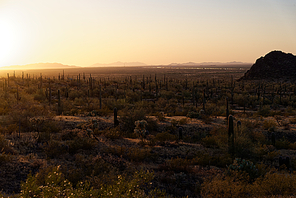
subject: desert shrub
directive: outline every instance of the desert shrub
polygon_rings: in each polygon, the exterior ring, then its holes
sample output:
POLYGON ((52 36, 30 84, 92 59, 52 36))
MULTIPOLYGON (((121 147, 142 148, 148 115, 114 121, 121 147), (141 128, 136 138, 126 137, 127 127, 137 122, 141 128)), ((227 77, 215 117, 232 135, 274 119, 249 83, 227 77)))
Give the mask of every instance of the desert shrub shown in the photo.
POLYGON ((249 178, 249 174, 242 174, 238 171, 234 171, 231 175, 219 175, 211 179, 208 179, 202 184, 201 195, 205 197, 264 197, 279 196, 288 197, 294 195, 294 190, 296 186, 296 174, 289 174, 282 172, 275 172, 275 170, 271 170, 263 176, 258 178, 252 183, 248 182, 249 178))
POLYGON ((235 156, 239 158, 248 158, 250 157, 252 153, 253 143, 250 138, 246 135, 240 135, 242 136, 237 136, 235 139, 235 156))
POLYGON ((52 158, 57 158, 62 155, 68 152, 69 148, 68 146, 58 141, 52 140, 51 139, 48 143, 48 145, 44 145, 43 148, 44 151, 47 156, 47 157, 52 158))
POLYGON ((156 112, 156 116, 159 121, 161 122, 165 121, 165 116, 164 112, 156 112))
POLYGON ((154 177, 154 174, 149 172, 150 171, 146 171, 140 170, 142 171, 137 171, 130 177, 132 178, 125 177, 121 175, 118 176, 118 180, 112 185, 107 185, 101 188, 100 191, 100 196, 98 196, 104 198, 115 197, 113 198, 122 197, 166 197, 166 196, 165 192, 157 189, 153 189, 151 180, 152 181, 154 177))
POLYGON ((286 197, 295 195, 296 181, 296 176, 295 174, 291 174, 275 172, 269 172, 263 177, 256 180, 251 187, 250 190, 254 196, 278 196, 280 195, 286 197))
POLYGON ((248 174, 250 180, 254 180, 254 179, 259 177, 260 176, 258 170, 253 162, 251 162, 251 161, 239 158, 236 158, 232 164, 228 166, 228 174, 230 174, 230 175, 236 171, 239 173, 245 174, 244 173, 248 174))
POLYGON ((268 140, 264 134, 260 131, 258 131, 252 130, 249 134, 249 136, 252 141, 252 142, 262 144, 268 144, 268 140))
POLYGON ((31 95, 32 94, 36 93, 36 88, 32 87, 30 87, 24 91, 26 92, 26 93, 31 95))
POLYGON ((40 102, 47 100, 46 99, 46 97, 42 89, 39 89, 34 96, 34 100, 36 100, 40 102))
POLYGON ((285 116, 294 116, 295 114, 294 108, 291 106, 287 106, 289 107, 285 108, 285 114, 284 112, 285 116))
POLYGON ((112 139, 112 140, 122 138, 122 134, 118 127, 114 128, 112 128, 103 130, 101 133, 103 135, 107 138, 112 139))
POLYGON ((246 119, 242 120, 242 125, 249 129, 250 130, 260 127, 261 125, 260 121, 256 120, 253 120, 246 119))
POLYGON ((283 123, 281 123, 284 129, 286 130, 290 130, 291 128, 289 121, 285 120, 283 121, 281 122, 283 123))
POLYGON ((1 153, 0 154, 0 165, 4 164, 9 162, 13 159, 11 154, 1 153))
POLYGON ((289 149, 296 150, 296 142, 292 143, 289 144, 289 149))
POLYGON ((72 90, 70 91, 68 96, 70 100, 74 100, 75 98, 79 98, 83 96, 84 96, 86 95, 82 92, 84 91, 72 90))
POLYGON ((178 158, 173 158, 169 160, 166 160, 166 162, 160 165, 159 168, 160 170, 171 171, 179 173, 181 172, 186 173, 188 173, 192 171, 191 162, 191 160, 181 158, 177 157, 178 158))
POLYGON ((219 147, 217 141, 216 142, 216 137, 212 136, 208 136, 204 138, 200 141, 202 141, 202 145, 208 148, 217 148, 219 147))
POLYGON ((137 120, 139 121, 135 121, 135 126, 134 133, 138 135, 139 138, 141 138, 142 142, 143 140, 148 134, 147 129, 146 131, 147 121, 145 120, 137 120))
POLYGON ((290 142, 285 138, 283 138, 279 140, 276 140, 275 145, 276 148, 279 149, 288 149, 290 144, 290 142))
POLYGON ((26 181, 21 183, 21 189, 20 197, 26 198, 35 197, 43 197, 47 198, 54 197, 89 197, 93 196, 95 197, 99 197, 99 191, 94 189, 87 183, 82 182, 75 188, 73 188, 72 184, 66 179, 60 170, 60 166, 52 167, 50 171, 45 175, 43 175, 43 178, 39 178, 39 175, 32 176, 30 173, 26 181), (43 181, 42 183, 39 181, 43 181))
POLYGON ((201 195, 204 197, 213 198, 234 197, 247 197, 248 191, 249 191, 248 187, 248 183, 246 182, 245 175, 239 175, 236 177, 231 176, 227 176, 220 174, 218 175, 212 179, 206 179, 204 183, 202 185, 201 191, 201 195))
POLYGON ((73 105, 77 106, 81 106, 85 105, 85 101, 86 103, 85 99, 81 98, 78 98, 76 97, 73 102, 73 105))
POLYGON ((200 116, 198 112, 191 111, 190 110, 186 116, 190 118, 199 118, 200 116))
MULTIPOLYGON (((56 133, 60 132, 61 128, 61 127, 58 122, 52 119, 45 119, 43 123, 38 125, 38 132, 45 132, 56 133)), ((36 127, 35 128, 36 130, 36 127)))
POLYGON ((296 124, 296 117, 292 117, 294 118, 290 118, 289 121, 291 124, 296 124))
POLYGON ((157 141, 163 142, 168 141, 175 141, 179 138, 175 135, 171 134, 167 132, 164 132, 156 134, 155 139, 157 141))
POLYGON ((76 136, 77 138, 78 134, 81 130, 76 128, 77 129, 69 129, 63 130, 60 136, 61 140, 65 141, 66 140, 73 140, 76 136))
POLYGON ((155 156, 152 152, 151 154, 151 149, 147 148, 139 148, 120 146, 115 146, 113 147, 109 147, 103 151, 106 153, 111 153, 114 155, 121 156, 132 161, 139 162, 141 162, 145 160, 151 160, 156 157, 155 156))
POLYGON ((75 185, 77 185, 80 181, 91 180, 91 182, 94 178, 92 177, 100 177, 100 181, 96 181, 93 185, 99 188, 103 185, 110 183, 112 183, 112 180, 115 179, 117 173, 118 175, 118 167, 123 168, 125 167, 125 165, 121 160, 117 160, 113 162, 117 164, 111 164, 112 161, 109 162, 98 155, 97 156, 81 154, 79 153, 74 155, 75 159, 71 164, 66 167, 62 167, 62 172, 66 175, 68 180, 75 185))
MULTIPOLYGON (((228 137, 227 128, 225 127, 221 127, 219 128, 215 128, 213 129, 208 133, 213 137, 211 138, 215 140, 211 140, 215 146, 216 144, 218 148, 224 148, 228 146, 228 137)), ((206 135, 205 131, 204 134, 200 136, 203 137, 201 136, 206 135)))
POLYGON ((109 99, 104 102, 106 103, 104 103, 107 109, 112 110, 116 107, 118 110, 122 110, 127 106, 125 100, 123 99, 119 99, 117 100, 113 99, 109 99))
POLYGON ((131 109, 125 108, 125 109, 121 111, 120 118, 119 116, 120 127, 122 131, 128 134, 129 133, 133 133, 134 131, 135 125, 135 121, 140 120, 147 120, 145 110, 141 109, 131 109))
POLYGON ((167 100, 168 100, 172 99, 175 95, 176 94, 172 91, 161 90, 160 93, 161 98, 163 98, 167 100))
POLYGON ((87 137, 81 138, 83 137, 78 137, 74 138, 74 140, 70 141, 69 141, 68 145, 69 147, 69 153, 73 154, 78 152, 80 149, 85 150, 90 150, 94 148, 95 144, 96 143, 94 139, 87 137))
POLYGON ((270 112, 271 110, 269 105, 264 105, 264 106, 260 108, 257 112, 258 115, 266 117, 270 115, 270 112))
POLYGON ((188 119, 186 118, 181 118, 178 122, 179 125, 184 125, 188 123, 188 119))
POLYGON ((5 140, 5 136, 1 134, 0 135, 0 151, 4 157, 4 154, 16 154, 16 152, 9 141, 6 138, 5 140))
POLYGON ((277 125, 275 121, 270 119, 266 119, 268 120, 264 120, 263 123, 263 129, 267 130, 274 131, 274 129, 277 125))
POLYGON ((232 163, 232 159, 230 155, 228 154, 220 153, 222 154, 211 155, 208 153, 203 152, 199 152, 195 155, 197 156, 193 159, 195 165, 196 164, 202 166, 214 166, 226 168, 226 166, 232 163))

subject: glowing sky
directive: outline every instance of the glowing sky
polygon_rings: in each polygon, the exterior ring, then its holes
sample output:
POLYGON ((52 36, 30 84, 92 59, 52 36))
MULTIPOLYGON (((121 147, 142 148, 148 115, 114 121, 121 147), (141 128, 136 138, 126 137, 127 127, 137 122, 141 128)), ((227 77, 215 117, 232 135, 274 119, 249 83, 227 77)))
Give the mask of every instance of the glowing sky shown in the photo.
POLYGON ((70 65, 87 66, 97 63, 109 63, 118 61, 129 62, 137 61, 149 64, 162 64, 191 62, 207 62, 214 61, 227 62, 232 61, 253 62, 259 57, 273 50, 281 50, 285 52, 296 54, 296 0, 290 0, 156 0, 0 0, 0 66, 19 65, 42 62, 56 62, 70 65))

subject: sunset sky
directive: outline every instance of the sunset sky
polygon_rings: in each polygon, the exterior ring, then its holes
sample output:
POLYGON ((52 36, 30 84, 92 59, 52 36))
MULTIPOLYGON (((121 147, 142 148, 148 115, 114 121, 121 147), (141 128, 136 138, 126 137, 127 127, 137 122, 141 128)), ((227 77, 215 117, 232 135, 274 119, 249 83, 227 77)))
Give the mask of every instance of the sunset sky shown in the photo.
POLYGON ((21 65, 35 63, 57 62, 68 65, 87 66, 97 63, 109 63, 118 61, 127 62, 141 62, 152 65, 191 62, 224 62, 237 61, 253 63, 256 59, 273 50, 280 50, 291 53, 296 54, 296 0, 175 0, 0 0, 0 66, 21 65))

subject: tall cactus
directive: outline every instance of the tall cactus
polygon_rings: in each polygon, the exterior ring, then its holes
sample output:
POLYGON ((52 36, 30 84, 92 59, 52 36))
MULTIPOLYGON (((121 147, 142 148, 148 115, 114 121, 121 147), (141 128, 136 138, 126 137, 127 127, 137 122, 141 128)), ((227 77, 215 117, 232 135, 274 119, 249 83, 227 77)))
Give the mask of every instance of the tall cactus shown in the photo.
POLYGON ((230 153, 233 158, 234 156, 235 147, 234 144, 234 132, 233 121, 233 117, 231 114, 228 119, 228 149, 229 155, 230 153))
POLYGON ((203 109, 205 113, 205 107, 206 101, 205 92, 205 88, 203 91, 203 109))
POLYGON ((143 90, 145 90, 145 76, 143 74, 143 78, 142 85, 143 90))
POLYGON ((241 123, 242 125, 241 121, 237 121, 237 132, 240 133, 241 133, 241 123))
POLYGON ((273 133, 272 131, 271 136, 272 145, 275 146, 276 139, 274 131, 273 133))
POLYGON ((181 127, 179 127, 179 140, 182 140, 183 138, 183 128, 181 127))
POLYGON ((228 122, 229 112, 229 108, 228 101, 228 97, 226 97, 226 119, 228 122))
POLYGON ((51 104, 52 90, 51 91, 50 78, 49 81, 49 97, 48 99, 49 103, 49 107, 51 104))
POLYGON ((17 92, 15 96, 15 97, 17 101, 17 105, 18 103, 18 101, 22 100, 21 99, 20 95, 19 97, 18 85, 17 88, 17 92))
POLYGON ((9 87, 9 73, 7 73, 7 87, 9 87))
POLYGON ((61 115, 62 113, 62 107, 61 103, 60 90, 58 90, 58 115, 61 115))
POLYGON ((99 108, 102 109, 102 93, 100 92, 102 92, 101 88, 101 84, 100 83, 99 90, 99 108))
POLYGON ((114 111, 114 127, 117 127, 119 124, 117 117, 117 109, 115 106, 114 111))

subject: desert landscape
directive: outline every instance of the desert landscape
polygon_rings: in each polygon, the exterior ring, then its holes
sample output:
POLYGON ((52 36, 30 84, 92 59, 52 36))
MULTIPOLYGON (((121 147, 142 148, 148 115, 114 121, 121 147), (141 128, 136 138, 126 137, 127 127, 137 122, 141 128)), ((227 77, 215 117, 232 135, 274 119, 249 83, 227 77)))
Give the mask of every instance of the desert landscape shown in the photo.
MULTIPOLYGON (((167 197, 239 197, 294 196, 296 176, 294 172, 296 168, 296 111, 295 82, 290 75, 279 78, 265 73, 274 71, 269 68, 264 68, 269 61, 279 60, 279 56, 286 60, 286 53, 274 51, 257 61, 253 66, 237 67, 152 67, 79 68, 16 71, 2 70, 0 99, 1 131, 0 189, 3 197, 167 197), (259 72, 252 75, 254 68, 261 71, 264 77, 258 79, 259 72)), ((292 56, 291 62, 296 59, 292 56)))
POLYGON ((296 0, 236 1, 206 0, 193 1, 189 0, 180 1, 162 0, 125 1, 67 0, 49 1, 45 0, 0 0, 0 197, 21 198, 92 198, 193 198, 296 197, 296 28, 296 0))

